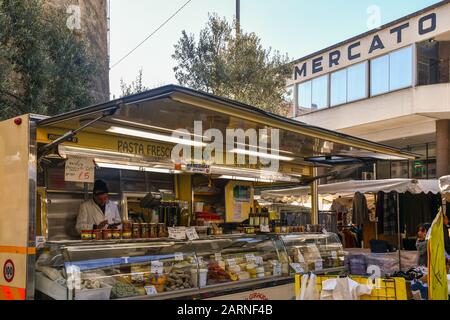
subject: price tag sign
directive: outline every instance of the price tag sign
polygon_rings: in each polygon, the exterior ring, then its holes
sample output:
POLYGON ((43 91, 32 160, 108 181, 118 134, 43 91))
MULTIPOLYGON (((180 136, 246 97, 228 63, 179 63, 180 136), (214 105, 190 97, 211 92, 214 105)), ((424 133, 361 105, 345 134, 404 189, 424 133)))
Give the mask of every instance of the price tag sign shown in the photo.
POLYGON ((255 262, 256 260, 256 258, 254 254, 246 254, 245 256, 247 263, 255 262))
POLYGON ((164 271, 163 266, 163 262, 159 261, 152 261, 151 264, 151 271, 149 271, 153 274, 163 274, 164 271))
POLYGON ((215 260, 218 261, 222 261, 222 257, 221 253, 215 253, 215 260))
POLYGON ((261 232, 264 233, 270 233, 270 229, 269 225, 261 225, 260 228, 261 232))
POLYGON ((169 238, 177 240, 185 240, 186 238, 186 228, 182 227, 173 228, 169 227, 168 230, 169 234, 169 238))
POLYGON ((323 268, 323 263, 320 259, 319 261, 316 261, 315 264, 315 270, 317 271, 321 271, 323 268))
POLYGON ((183 253, 175 253, 174 256, 175 260, 178 261, 183 261, 184 259, 183 253))
POLYGON ((158 293, 155 287, 156 286, 150 285, 144 287, 147 295, 151 296, 152 295, 157 295, 158 293))
POLYGON ((333 259, 337 259, 338 258, 336 250, 335 252, 334 250, 331 254, 333 259))
POLYGON ((187 228, 185 231, 185 233, 187 237, 190 241, 197 240, 199 239, 199 237, 196 231, 195 227, 190 227, 192 228, 187 228))
POLYGON ((46 241, 45 237, 41 236, 37 236, 36 239, 36 248, 43 248, 45 245, 46 241))
POLYGON ((256 256, 255 259, 255 263, 259 265, 262 265, 263 263, 263 258, 259 256, 256 256))
POLYGON ((132 274, 131 278, 133 279, 131 280, 138 282, 142 282, 144 281, 144 277, 143 273, 134 273, 136 274, 132 274))
POLYGON ((71 157, 66 160, 65 167, 65 181, 71 182, 94 183, 95 166, 93 158, 71 157))
POLYGON ((227 262, 229 266, 236 266, 236 262, 235 259, 227 259, 227 262))
POLYGON ((296 272, 294 273, 304 273, 304 269, 302 268, 300 264, 296 263, 292 263, 290 264, 291 268, 296 272))
POLYGON ((273 263, 273 274, 274 276, 278 276, 282 274, 282 269, 280 264, 275 263, 274 265, 273 263))

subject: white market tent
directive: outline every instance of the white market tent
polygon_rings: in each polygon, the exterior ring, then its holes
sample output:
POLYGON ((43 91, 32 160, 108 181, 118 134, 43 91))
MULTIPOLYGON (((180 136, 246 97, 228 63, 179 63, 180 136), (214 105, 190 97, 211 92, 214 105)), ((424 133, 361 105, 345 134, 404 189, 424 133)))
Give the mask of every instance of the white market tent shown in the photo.
MULTIPOLYGON (((376 193, 381 191, 387 193, 394 191, 401 193, 409 192, 413 194, 428 193, 436 194, 441 193, 440 185, 438 180, 426 180, 404 179, 391 179, 387 180, 370 180, 356 181, 354 180, 345 182, 323 185, 318 186, 318 193, 321 195, 341 195, 352 194, 359 192, 363 194, 370 193, 376 193)), ((271 197, 286 197, 295 196, 293 197, 307 196, 311 191, 311 187, 297 187, 299 188, 294 188, 278 190, 271 190, 263 191, 261 195, 271 197)), ((450 175, 449 177, 446 186, 450 193, 450 175)))
MULTIPOLYGON (((394 191, 398 193, 405 193, 409 192, 413 194, 429 193, 438 194, 442 192, 442 188, 445 188, 450 196, 450 177, 444 177, 439 180, 394 179, 384 180, 366 180, 358 181, 354 180, 345 182, 323 185, 318 186, 318 194, 322 196, 329 195, 352 196, 357 192, 364 194, 374 194, 381 191, 387 193, 394 191)), ((311 191, 311 187, 300 187, 287 189, 262 191, 261 197, 295 197, 308 196, 311 191)), ((399 266, 401 270, 401 248, 400 222, 399 205, 397 207, 398 241, 398 256, 399 266)))

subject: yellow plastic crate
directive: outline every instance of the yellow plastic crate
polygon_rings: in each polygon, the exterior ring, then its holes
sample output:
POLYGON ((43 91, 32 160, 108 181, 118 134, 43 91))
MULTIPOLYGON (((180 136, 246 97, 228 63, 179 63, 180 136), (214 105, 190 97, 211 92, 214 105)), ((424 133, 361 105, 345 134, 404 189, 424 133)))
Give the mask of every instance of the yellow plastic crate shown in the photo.
MULTIPOLYGON (((361 300, 407 300, 407 296, 406 281, 404 278, 397 278, 385 279, 379 278, 375 279, 375 284, 372 282, 373 280, 366 277, 354 276, 350 276, 351 279, 361 284, 367 285, 372 283, 373 287, 371 295, 361 296, 361 300)), ((318 276, 316 285, 319 292, 321 292, 322 288, 322 282, 330 279, 337 278, 337 276, 318 276)), ((300 293, 301 287, 301 275, 296 275, 295 280, 295 288, 296 296, 298 297, 300 293)))

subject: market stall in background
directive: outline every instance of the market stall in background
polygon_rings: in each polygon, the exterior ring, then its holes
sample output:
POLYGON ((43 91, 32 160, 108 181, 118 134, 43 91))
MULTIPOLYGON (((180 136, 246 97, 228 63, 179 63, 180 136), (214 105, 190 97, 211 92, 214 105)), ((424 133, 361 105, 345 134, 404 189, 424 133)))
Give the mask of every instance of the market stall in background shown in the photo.
MULTIPOLYGON (((29 115, 0 123, 0 173, 4 182, 0 194, 0 264, 6 266, 9 273, 0 279, 0 284, 7 299, 153 299, 198 298, 233 299, 257 297, 294 299, 294 274, 307 272, 324 273, 338 273, 345 270, 343 246, 335 233, 326 232, 319 220, 316 169, 325 160, 337 158, 349 162, 363 163, 384 160, 414 159, 414 155, 364 140, 306 125, 264 112, 256 108, 181 87, 169 86, 51 118, 29 115), (110 199, 120 207, 121 228, 77 230, 75 226, 80 205, 92 197, 93 181, 101 179, 108 185, 110 199), (263 203, 254 192, 259 187, 291 186, 308 185, 313 195, 310 209, 303 217, 294 217, 263 203), (211 141, 211 132, 225 137, 230 128, 243 130, 234 132, 231 150, 224 140, 215 144, 225 149, 224 156, 232 154, 231 163, 224 164, 211 161, 208 157, 199 162, 192 158, 174 159, 173 152, 178 145, 185 155, 198 148, 203 152, 211 141), (256 137, 266 141, 265 147, 256 148, 247 134, 253 130, 259 133, 256 137), (268 170, 269 160, 277 160, 278 171, 268 170), (256 155, 260 160, 251 164, 250 157, 256 155), (278 134, 280 143, 275 150, 274 144, 278 134), (244 164, 234 161, 243 155, 244 164)), ((339 165, 339 161, 331 161, 328 167, 339 165)))

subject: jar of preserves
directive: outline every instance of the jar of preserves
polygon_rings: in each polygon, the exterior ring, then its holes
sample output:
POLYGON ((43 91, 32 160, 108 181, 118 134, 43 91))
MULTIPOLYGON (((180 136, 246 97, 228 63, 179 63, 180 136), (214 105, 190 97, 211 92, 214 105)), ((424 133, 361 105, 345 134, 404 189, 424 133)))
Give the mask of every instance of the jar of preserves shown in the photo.
POLYGON ((132 223, 130 221, 126 220, 124 222, 123 220, 122 227, 122 231, 130 231, 131 233, 132 229, 132 223))
POLYGON ((132 239, 132 231, 130 230, 126 230, 128 231, 123 230, 122 233, 122 239, 132 239))
POLYGON ((112 238, 112 230, 103 230, 102 233, 103 239, 106 240, 111 240, 112 238))
POLYGON ((92 240, 93 238, 93 230, 82 230, 81 235, 81 239, 84 240, 92 240))
POLYGON ((168 233, 166 227, 167 226, 163 223, 159 223, 158 226, 158 238, 163 238, 168 237, 168 233))
POLYGON ((158 225, 156 223, 152 223, 150 224, 149 225, 149 238, 153 239, 158 238, 158 225))
POLYGON ((102 230, 100 229, 95 229, 97 230, 93 230, 92 236, 92 240, 97 240, 95 241, 101 240, 103 239, 102 234, 102 230))
POLYGON ((150 238, 149 231, 149 224, 145 223, 141 223, 141 227, 140 225, 141 231, 141 238, 146 239, 150 238))
POLYGON ((112 230, 112 239, 117 240, 121 239, 122 238, 122 234, 121 230, 117 229, 113 229, 115 230, 112 230))
POLYGON ((141 225, 138 223, 133 223, 132 228, 132 238, 135 239, 140 239, 141 237, 141 225))

